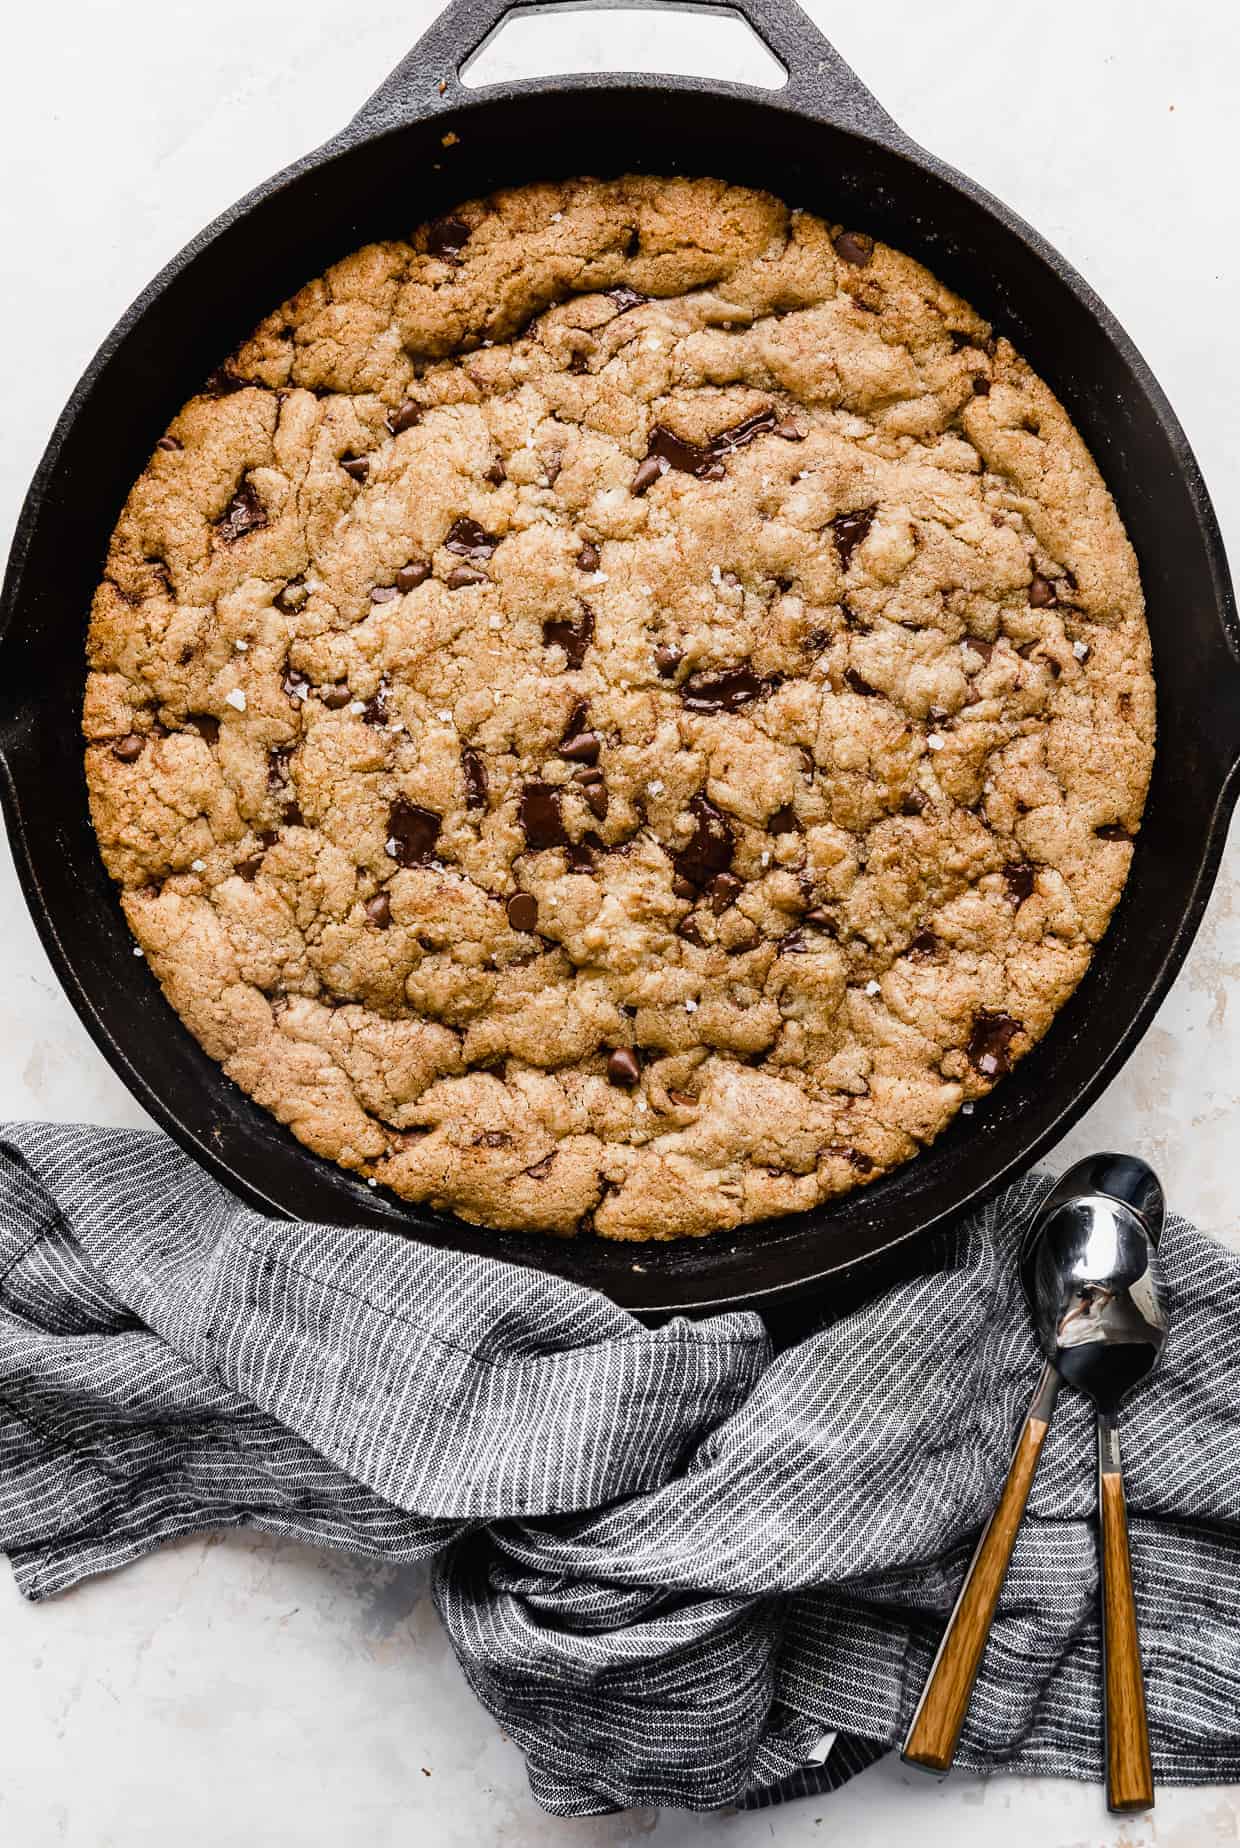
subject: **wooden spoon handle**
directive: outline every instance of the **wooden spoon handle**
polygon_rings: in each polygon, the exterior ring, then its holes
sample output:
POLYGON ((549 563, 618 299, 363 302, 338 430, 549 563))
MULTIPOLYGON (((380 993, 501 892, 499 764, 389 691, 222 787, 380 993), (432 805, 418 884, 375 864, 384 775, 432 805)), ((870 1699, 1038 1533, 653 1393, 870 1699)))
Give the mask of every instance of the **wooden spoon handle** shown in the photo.
POLYGON ((1105 1693, 1107 1786, 1108 1809, 1118 1813, 1146 1810, 1155 1804, 1142 1667, 1133 1594, 1129 1537, 1117 1429, 1112 1418, 1099 1416, 1099 1506, 1101 1534, 1103 1656, 1105 1693))
POLYGON ((901 1753, 904 1761, 942 1776, 950 1769, 1024 1510, 1051 1419, 1061 1378, 1049 1364, 1044 1368, 1032 1405, 1022 1427, 1000 1501, 982 1533, 909 1728, 901 1753))

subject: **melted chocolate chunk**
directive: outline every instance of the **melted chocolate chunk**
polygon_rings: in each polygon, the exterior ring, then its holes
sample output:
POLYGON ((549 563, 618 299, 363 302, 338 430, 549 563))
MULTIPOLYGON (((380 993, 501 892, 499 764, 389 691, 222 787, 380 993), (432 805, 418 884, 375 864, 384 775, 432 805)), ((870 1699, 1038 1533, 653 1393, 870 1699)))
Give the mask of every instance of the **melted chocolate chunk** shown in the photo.
POLYGON ((403 594, 407 594, 425 582, 431 576, 431 566, 426 561, 414 560, 399 569, 396 575, 396 587, 403 594))
POLYGON ((856 1169, 859 1174, 867 1174, 873 1171, 875 1164, 870 1157, 854 1147, 843 1145, 829 1145, 824 1152, 847 1162, 856 1169))
POLYGON ((593 573, 599 571, 601 560, 601 555, 598 548, 593 542, 586 540, 582 544, 576 558, 577 567, 584 572, 593 573))
POLYGON ((607 1062, 607 1077, 612 1084, 625 1088, 634 1088, 640 1082, 641 1066, 639 1056, 634 1049, 626 1047, 612 1049, 607 1062))
POLYGON ((789 418, 774 425, 772 433, 784 440, 791 442, 799 442, 805 439, 806 432, 796 423, 789 418))
POLYGON ((560 810, 561 792, 558 787, 539 781, 530 781, 523 786, 519 801, 519 821, 530 849, 540 850, 566 845, 568 838, 564 829, 560 810))
POLYGON ((145 748, 145 738, 139 733, 130 733, 117 741, 112 747, 112 755, 123 763, 134 763, 145 748))
POLYGON ((940 947, 939 939, 930 930, 923 930, 916 934, 910 942, 906 952, 908 960, 916 962, 928 962, 934 960, 940 947))
POLYGON ((471 235, 471 227, 458 217, 448 215, 435 220, 426 227, 426 242, 428 254, 452 263, 460 263, 461 254, 471 235))
POLYGON ((989 663, 994 651, 995 644, 970 635, 964 638, 967 650, 979 656, 983 663, 989 663))
POLYGON ((381 930, 388 929, 392 921, 390 898, 386 892, 379 892, 366 901, 364 908, 368 920, 375 927, 381 930))
POLYGON ((906 816, 913 817, 921 815, 930 805, 930 799, 920 788, 914 787, 908 791, 903 800, 901 811, 906 816))
POLYGON ((841 514, 830 522, 835 546, 842 565, 847 570, 851 556, 858 545, 862 543, 870 531, 877 508, 872 506, 841 514))
POLYGON ((670 643, 659 643, 654 650, 654 659, 657 672, 662 678, 673 678, 684 658, 684 653, 677 645, 670 643))
POLYGON ((671 856, 676 873, 698 889, 705 887, 721 873, 727 872, 731 865, 735 846, 733 830, 720 810, 704 795, 698 794, 688 805, 694 821, 694 832, 686 846, 671 856))
POLYGON ((1007 863, 1003 869, 1003 875, 1007 888, 1008 898, 1017 908, 1034 893, 1038 868, 1027 861, 1007 863))
POLYGON ((220 730, 220 720, 216 716, 203 713, 191 713, 187 715, 188 721, 209 746, 217 743, 220 730))
POLYGON ((667 464, 657 456, 646 456, 638 466, 631 484, 631 493, 635 496, 642 496, 666 471, 667 464))
POLYGON ((543 1180, 549 1175, 557 1158, 558 1150, 553 1150, 534 1164, 522 1171, 525 1176, 534 1180, 543 1180))
POLYGON ((588 873, 593 870, 594 858, 591 848, 583 842, 579 843, 569 842, 565 848, 567 868, 570 873, 588 873))
POLYGON ((488 582, 487 574, 471 565, 461 565, 451 570, 443 580, 446 588, 456 590, 488 582))
POLYGON ((230 371, 226 364, 212 371, 205 382, 204 389, 208 395, 218 398, 233 394, 245 388, 245 382, 230 371))
POLYGON ((390 717, 387 701, 388 688, 386 681, 381 681, 374 695, 366 702, 361 716, 366 724, 376 728, 387 726, 390 717))
POLYGON ((321 690, 320 697, 323 704, 328 710, 340 710, 352 702, 352 693, 347 683, 339 683, 321 690))
POLYGON ((844 230, 832 239, 837 254, 845 261, 855 266, 865 267, 872 261, 875 241, 868 234, 844 230))
POLYGON ((837 932, 834 920, 826 909, 822 907, 815 907, 806 912, 804 922, 833 935, 837 932))
POLYGON ((281 813, 281 819, 286 826, 293 827, 305 827, 305 819, 299 804, 296 800, 290 800, 284 804, 281 813))
POLYGON ((802 931, 796 930, 781 937, 777 945, 777 955, 808 953, 808 947, 802 931))
POLYGON ((497 488, 504 483, 507 478, 503 462, 497 458, 488 467, 483 473, 483 480, 492 486, 497 488))
POLYGON ((758 436, 775 430, 779 421, 774 410, 769 406, 712 436, 705 444, 696 444, 680 437, 663 425, 656 425, 650 433, 647 456, 639 468, 632 485, 632 493, 641 494, 669 467, 704 480, 718 480, 724 477, 723 459, 754 440, 758 436))
POLYGON ((971 382, 973 394, 977 396, 989 395, 991 387, 989 379, 985 375, 979 374, 973 377, 971 382))
POLYGON ((743 881, 730 872, 721 872, 713 878, 705 888, 705 894, 715 915, 720 915, 732 905, 743 889, 743 881))
POLYGON ((352 479, 360 484, 365 482, 368 478, 370 465, 367 457, 348 456, 341 458, 340 466, 352 479))
POLYGON ((506 906, 506 913, 509 924, 514 931, 530 933, 535 931, 538 920, 538 905, 535 896, 525 892, 518 892, 508 899, 506 906))
POLYGON ((699 672, 690 675, 679 688, 681 699, 688 710, 701 712, 736 711, 768 690, 768 683, 758 676, 747 663, 715 672, 699 672))
POLYGON ((766 823, 767 833, 776 836, 791 833, 803 833, 802 826, 791 804, 784 804, 770 815, 766 823))
POLYGON ((859 695, 869 697, 876 696, 877 690, 852 668, 846 668, 843 678, 850 689, 859 695))
POLYGON ((277 593, 273 600, 275 607, 283 613, 295 613, 305 605, 309 596, 308 588, 303 580, 297 579, 285 584, 281 591, 277 593))
POLYGON ((466 808, 472 810, 484 809, 487 805, 488 791, 488 777, 484 761, 477 751, 469 747, 463 747, 461 753, 461 765, 465 791, 466 808))
POLYGON ((420 422, 422 414, 421 406, 411 400, 406 400, 398 409, 390 414, 386 420, 388 430, 395 437, 420 422))
POLYGON ((594 615, 589 605, 581 600, 579 620, 575 623, 564 620, 546 621, 543 625, 543 641, 545 646, 560 646, 564 651, 568 668, 575 671, 582 667, 586 653, 594 634, 594 615))
POLYGON ((433 856, 442 824, 442 816, 409 802, 405 797, 396 797, 389 807, 386 852, 400 867, 407 868, 429 862, 433 856))
POLYGON ((479 523, 462 515, 454 521, 443 542, 446 549, 458 556, 475 561, 485 561, 493 555, 500 543, 500 537, 487 532, 479 523))
POLYGON ((264 856, 260 851, 236 863, 235 871, 245 880, 250 883, 254 881, 262 865, 264 856))
POLYGON ((975 1016, 969 1041, 966 1050, 969 1061, 979 1073, 987 1077, 1004 1076, 1011 1068, 1010 1045, 1014 1037, 1023 1030, 1021 1023, 1005 1013, 982 1009, 975 1016))
POLYGON ((1053 606, 1057 600, 1055 587, 1052 581, 1035 571, 1031 580, 1028 593, 1028 602, 1031 607, 1040 608, 1053 606))
POLYGON ((698 947, 706 947, 706 942, 693 916, 689 915, 683 919, 677 927, 676 934, 698 947))
POLYGON ((565 759, 590 766, 596 764, 601 750, 601 737, 596 731, 579 731, 566 738, 559 747, 558 754, 565 759))
POLYGON ((650 300, 650 297, 624 284, 620 284, 603 290, 604 296, 616 306, 620 315, 650 300))
POLYGON ((158 439, 157 448, 164 451, 173 452, 183 450, 183 444, 174 436, 167 434, 158 439))
POLYGON ((266 527, 268 523, 267 511, 253 483, 246 477, 214 527, 222 542, 233 543, 249 533, 266 527))
POLYGON ((1097 838, 1110 841, 1129 841, 1133 838, 1127 829, 1120 824, 1105 824, 1094 829, 1097 838))

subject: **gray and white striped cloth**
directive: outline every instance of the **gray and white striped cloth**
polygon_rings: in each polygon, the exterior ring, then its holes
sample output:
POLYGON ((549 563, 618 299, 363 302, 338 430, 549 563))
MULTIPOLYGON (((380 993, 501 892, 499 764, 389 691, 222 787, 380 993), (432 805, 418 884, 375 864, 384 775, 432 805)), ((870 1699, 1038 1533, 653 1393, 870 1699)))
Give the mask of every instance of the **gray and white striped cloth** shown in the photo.
MULTIPOLYGON (((838 1784, 900 1738, 978 1529, 994 1502, 1039 1364, 1015 1277, 1013 1245, 1045 1182, 1035 1176, 923 1254, 916 1274, 777 1355, 757 1315, 731 1314, 649 1330, 599 1296, 550 1276, 412 1244, 389 1234, 274 1221, 244 1208, 159 1135, 23 1124, 0 1132, 0 1538, 24 1594, 39 1600, 193 1530, 242 1526, 402 1562, 436 1553, 436 1603, 470 1686, 525 1752, 534 1796, 550 1811, 577 1816, 632 1805, 759 1805, 838 1784)), ((1156 1774, 1165 1781, 1227 1781, 1240 1773, 1240 1260, 1172 1217, 1164 1245, 1174 1326, 1161 1370, 1130 1402, 1125 1449, 1156 1774)), ((1088 1408, 1071 1391, 1062 1397, 978 1685, 959 1760, 971 1767, 1098 1777, 1101 1763, 1093 1450, 1088 1408)))

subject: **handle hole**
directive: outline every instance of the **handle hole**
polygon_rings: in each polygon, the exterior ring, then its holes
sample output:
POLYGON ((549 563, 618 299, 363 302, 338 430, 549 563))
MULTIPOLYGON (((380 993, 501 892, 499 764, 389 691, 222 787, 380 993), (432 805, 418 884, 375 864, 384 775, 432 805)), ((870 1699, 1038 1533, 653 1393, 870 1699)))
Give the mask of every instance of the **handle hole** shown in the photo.
POLYGON ((593 9, 581 11, 558 5, 519 7, 507 16, 466 62, 459 73, 462 84, 475 89, 498 83, 610 70, 696 76, 774 90, 787 83, 788 73, 741 15, 717 8, 650 9, 596 0, 593 9), (701 15, 709 10, 709 26, 701 15))

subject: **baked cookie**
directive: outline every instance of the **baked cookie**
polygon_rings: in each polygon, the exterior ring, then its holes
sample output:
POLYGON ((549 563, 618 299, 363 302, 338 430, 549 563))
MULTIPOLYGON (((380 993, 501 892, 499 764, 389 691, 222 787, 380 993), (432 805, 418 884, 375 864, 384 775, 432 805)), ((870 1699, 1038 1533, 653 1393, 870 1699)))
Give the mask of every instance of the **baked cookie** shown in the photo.
POLYGON ((1067 413, 1007 343, 917 263, 855 231, 715 180, 634 178, 529 186, 463 205, 412 236, 356 251, 272 314, 176 417, 124 506, 92 610, 84 723, 93 822, 132 929, 172 1005, 214 1060, 313 1150, 405 1197, 486 1224, 637 1239, 694 1235, 812 1207, 910 1158, 1037 1042, 1080 979, 1123 889, 1151 768, 1155 694, 1136 562, 1111 499, 1067 413))

